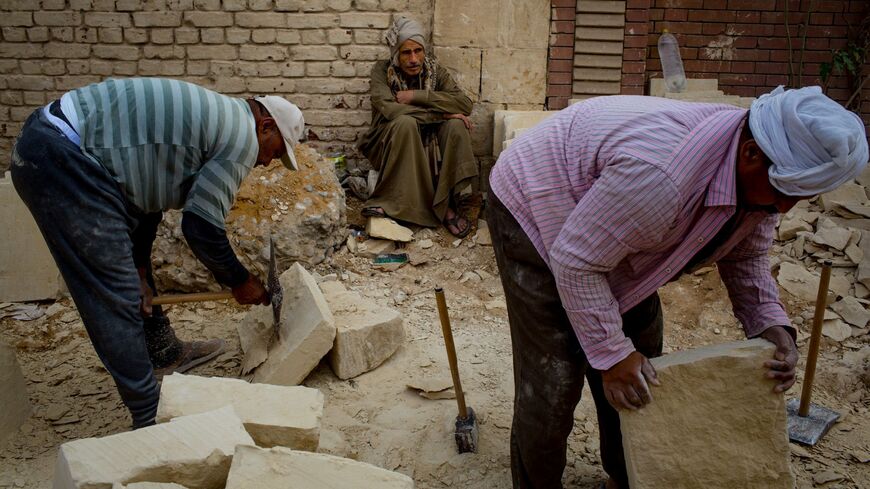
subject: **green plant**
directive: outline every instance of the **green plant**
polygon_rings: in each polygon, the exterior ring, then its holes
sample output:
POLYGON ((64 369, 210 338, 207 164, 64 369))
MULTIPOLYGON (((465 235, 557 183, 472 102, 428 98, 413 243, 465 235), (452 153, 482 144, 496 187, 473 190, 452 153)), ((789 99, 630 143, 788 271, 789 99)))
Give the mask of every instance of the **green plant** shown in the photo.
POLYGON ((824 87, 827 88, 831 74, 846 74, 852 77, 860 77, 863 65, 867 56, 867 49, 853 41, 848 43, 843 49, 832 50, 832 61, 821 63, 819 73, 824 87))

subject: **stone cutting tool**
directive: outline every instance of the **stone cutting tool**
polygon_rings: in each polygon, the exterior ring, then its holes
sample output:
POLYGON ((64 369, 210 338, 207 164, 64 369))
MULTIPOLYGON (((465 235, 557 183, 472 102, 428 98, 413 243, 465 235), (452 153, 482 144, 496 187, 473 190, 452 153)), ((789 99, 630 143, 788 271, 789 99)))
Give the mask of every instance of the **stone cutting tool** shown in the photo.
MULTIPOLYGON (((283 289, 280 283, 278 274, 274 241, 273 237, 270 234, 270 251, 269 266, 266 285, 272 309, 274 322, 273 325, 274 330, 273 339, 279 334, 280 328, 280 316, 283 299, 283 289)), ((163 305, 183 303, 214 301, 233 299, 232 291, 228 290, 213 292, 192 293, 184 294, 172 294, 156 296, 152 300, 152 305, 163 305)))

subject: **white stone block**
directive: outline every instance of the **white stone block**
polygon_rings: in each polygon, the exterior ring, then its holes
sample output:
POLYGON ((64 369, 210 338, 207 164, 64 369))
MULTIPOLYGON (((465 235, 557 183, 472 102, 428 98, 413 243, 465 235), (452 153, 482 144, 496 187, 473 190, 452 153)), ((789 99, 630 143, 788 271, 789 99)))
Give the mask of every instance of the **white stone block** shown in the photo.
POLYGON ((0 447, 9 436, 16 433, 21 424, 28 418, 31 412, 31 407, 26 387, 26 383, 16 358, 15 350, 0 342, 0 447))
POLYGON ((15 190, 9 172, 0 180, 0 229, 4 230, 3 244, 0 248, 0 302, 16 302, 48 299, 57 297, 61 290, 61 279, 57 268, 40 231, 30 212, 15 190))
POLYGON ((462 47, 439 47, 435 47, 438 61, 442 66, 450 70, 453 77, 456 82, 475 103, 479 100, 479 90, 481 71, 481 50, 477 49, 462 47))
POLYGON ((467 47, 494 47, 498 45, 499 29, 498 14, 501 2, 497 0, 479 0, 471 4, 465 0, 439 0, 434 4, 433 25, 433 43, 438 46, 467 47))
POLYGON ((124 484, 141 481, 178 483, 191 489, 220 489, 224 486, 236 444, 252 445, 253 441, 230 406, 214 411, 178 418, 170 422, 101 438, 80 439, 61 445, 56 463, 53 489, 98 489, 111 487, 115 483, 124 484))
POLYGON ((276 447, 268 450, 247 446, 239 446, 236 451, 227 482, 226 489, 331 489, 347 488, 413 489, 414 481, 407 476, 365 463, 325 454, 295 451, 280 447, 276 447))
POLYGON ((334 316, 337 331, 333 348, 328 357, 331 366, 336 375, 342 379, 352 378, 376 368, 392 355, 404 342, 404 330, 400 313, 393 309, 381 306, 355 292, 349 291, 339 282, 325 282, 321 287, 334 316))
POLYGON ((242 375, 253 373, 253 382, 283 385, 298 385, 332 348, 336 332, 333 316, 314 278, 298 262, 281 274, 280 281, 283 291, 283 302, 280 317, 278 340, 272 341, 274 326, 271 306, 254 306, 238 328, 245 356, 242 366, 242 375))
MULTIPOLYGON (((714 92, 718 91, 718 79, 714 78, 706 79, 701 79, 691 78, 687 80, 687 86, 685 92, 714 92)), ((650 81, 650 95, 655 96, 662 97, 666 92, 664 80, 660 78, 652 78, 650 81)))
POLYGON ((366 226, 366 232, 370 237, 383 239, 400 242, 409 242, 413 240, 413 231, 410 229, 399 224, 392 219, 385 217, 369 217, 366 226))
POLYGON ((530 49, 492 48, 483 50, 483 57, 481 75, 481 100, 496 103, 519 104, 544 104, 546 99, 547 73, 547 48, 530 49))
POLYGON ((493 156, 497 158, 503 148, 503 144, 509 137, 510 133, 519 128, 530 128, 547 119, 559 111, 527 111, 505 110, 496 110, 494 114, 493 143, 493 156))
POLYGON ((317 389, 299 386, 278 386, 266 384, 252 384, 240 379, 191 376, 177 373, 163 378, 157 417, 157 421, 162 423, 178 417, 210 411, 228 405, 232 406, 256 444, 262 447, 283 446, 300 450, 316 451, 318 447, 324 400, 323 394, 317 389))
POLYGON ((775 382, 765 378, 763 363, 773 357, 774 345, 762 339, 715 345, 674 353, 652 360, 662 385, 652 388, 653 403, 637 411, 619 411, 629 485, 634 489, 662 488, 749 489, 793 489, 795 481, 790 468, 790 455, 784 395, 772 392, 775 382))

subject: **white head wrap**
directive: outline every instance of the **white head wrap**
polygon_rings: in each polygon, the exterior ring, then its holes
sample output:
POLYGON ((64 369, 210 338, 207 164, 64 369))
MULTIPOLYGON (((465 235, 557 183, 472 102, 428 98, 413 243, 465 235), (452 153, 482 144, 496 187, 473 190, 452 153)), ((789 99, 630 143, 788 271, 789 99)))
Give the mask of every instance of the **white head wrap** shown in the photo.
POLYGON ((397 17, 389 29, 385 32, 385 39, 389 47, 394 64, 397 62, 396 58, 399 49, 404 42, 410 39, 426 48, 422 26, 417 22, 406 17, 397 17))
POLYGON ((859 175, 868 163, 868 147, 864 124, 859 117, 823 94, 821 88, 816 86, 787 90, 780 86, 768 94, 762 95, 750 106, 749 123, 753 137, 765 154, 773 162, 768 171, 770 183, 785 195, 806 197, 828 192, 859 175))

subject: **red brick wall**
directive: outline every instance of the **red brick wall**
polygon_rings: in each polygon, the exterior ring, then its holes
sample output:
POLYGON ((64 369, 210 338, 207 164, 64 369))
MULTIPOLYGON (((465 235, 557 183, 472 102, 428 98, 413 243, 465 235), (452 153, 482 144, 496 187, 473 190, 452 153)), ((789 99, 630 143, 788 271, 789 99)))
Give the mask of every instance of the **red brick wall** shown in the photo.
POLYGON ((551 110, 559 110, 567 106, 571 97, 573 80, 574 35, 576 12, 576 0, 551 0, 551 24, 548 59, 548 67, 547 108, 551 110))
MULTIPOLYGON (((676 35, 681 46, 681 52, 687 76, 691 78, 719 78, 719 88, 729 95, 754 96, 767 92, 778 85, 788 83, 789 52, 785 18, 785 2, 789 1, 789 22, 792 46, 793 86, 821 84, 818 76, 820 64, 831 60, 831 50, 846 46, 850 25, 857 26, 870 9, 870 0, 745 0, 628 0, 625 55, 623 71, 623 93, 638 93, 643 81, 637 76, 640 71, 648 77, 661 77, 661 66, 656 46, 659 35, 666 28, 676 35), (644 67, 634 57, 640 44, 641 28, 634 24, 644 22, 644 11, 648 14, 646 47, 647 59, 644 67), (809 20, 803 62, 803 78, 797 80, 803 32, 800 27, 807 19, 807 11, 811 2, 813 7, 809 20), (636 29, 637 33, 628 34, 630 29, 636 29)), ((851 93, 846 76, 834 76, 829 86, 828 95, 844 103, 851 93)), ((863 92, 865 119, 870 120, 870 82, 863 92)))

